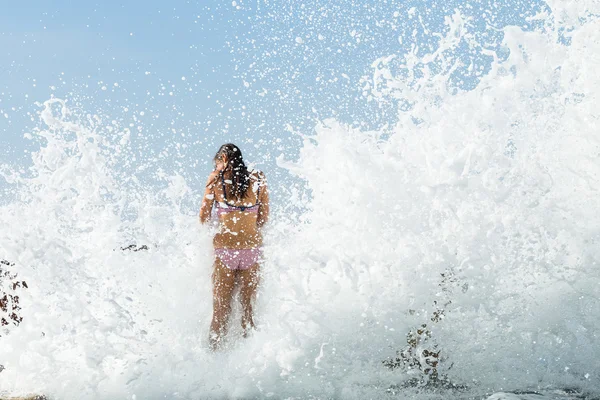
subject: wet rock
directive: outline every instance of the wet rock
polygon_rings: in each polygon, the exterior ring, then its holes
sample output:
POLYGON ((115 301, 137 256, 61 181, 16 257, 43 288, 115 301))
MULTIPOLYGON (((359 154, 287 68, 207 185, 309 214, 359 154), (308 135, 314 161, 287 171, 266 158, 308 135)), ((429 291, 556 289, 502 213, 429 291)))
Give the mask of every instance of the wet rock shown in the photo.
POLYGON ((138 246, 134 244, 131 244, 131 245, 124 247, 121 248, 122 251, 131 251, 136 252, 144 250, 149 250, 148 246, 146 245, 138 246))
POLYGON ((49 400, 46 396, 42 395, 28 395, 30 396, 12 397, 1 397, 0 395, 0 400, 49 400))
POLYGON ((507 392, 498 392, 493 394, 486 398, 486 400, 600 400, 600 394, 587 393, 576 388, 558 388, 554 389, 524 390, 518 390, 507 392))
POLYGON ((21 289, 29 288, 26 282, 17 279, 17 274, 11 273, 9 268, 14 267, 14 263, 11 263, 5 260, 0 260, 0 327, 6 327, 10 325, 18 326, 22 322, 23 318, 20 314, 20 299, 17 292, 21 289))
MULTIPOLYGON (((406 373, 418 373, 421 377, 415 378, 418 382, 431 382, 435 385, 445 384, 447 380, 440 372, 440 364, 447 360, 442 356, 442 352, 432 335, 430 325, 439 323, 444 320, 448 307, 452 302, 451 298, 454 291, 459 289, 465 292, 468 288, 456 275, 450 266, 441 276, 438 286, 441 290, 437 295, 438 300, 433 301, 433 310, 429 321, 409 331, 406 336, 406 345, 396 352, 396 357, 384 360, 383 364, 390 369, 399 369, 406 373)), ((411 315, 415 314, 416 310, 408 310, 411 315)), ((451 363, 445 370, 452 368, 451 363)))
POLYGON ((413 378, 399 384, 391 386, 387 390, 388 394, 399 395, 408 391, 415 393, 432 393, 450 395, 465 392, 469 390, 469 386, 451 382, 447 377, 425 379, 421 378, 413 378))

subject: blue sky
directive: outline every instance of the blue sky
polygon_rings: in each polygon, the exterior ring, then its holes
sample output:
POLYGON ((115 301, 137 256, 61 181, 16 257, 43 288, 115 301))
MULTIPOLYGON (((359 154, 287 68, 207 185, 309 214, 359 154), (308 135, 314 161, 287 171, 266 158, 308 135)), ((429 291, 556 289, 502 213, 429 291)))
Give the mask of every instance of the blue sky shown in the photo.
MULTIPOLYGON (((40 108, 34 104, 54 96, 68 100, 69 104, 83 113, 99 114, 124 126, 134 124, 144 128, 133 142, 140 159, 158 149, 166 149, 170 156, 160 162, 165 169, 179 172, 194 182, 203 180, 210 167, 210 157, 221 143, 231 141, 238 143, 249 158, 275 175, 283 173, 275 167, 274 158, 282 154, 294 158, 301 142, 288 128, 309 134, 317 120, 333 117, 366 129, 377 129, 397 116, 397 103, 383 106, 365 102, 359 79, 370 72, 370 64, 379 57, 394 54, 400 57, 416 44, 424 51, 435 48, 438 39, 434 33, 444 31, 443 19, 457 10, 470 18, 481 48, 461 50, 465 64, 473 63, 485 70, 491 61, 479 52, 482 48, 496 49, 502 38, 501 28, 509 23, 531 28, 526 19, 542 6, 538 1, 389 0, 376 2, 356 1, 263 1, 120 1, 86 2, 33 0, 1 6, 0 16, 0 74, 5 78, 0 81, 0 163, 26 164, 30 145, 22 135, 39 123, 33 115, 40 108)), ((476 84, 477 77, 457 74, 456 85, 466 90, 476 84)))

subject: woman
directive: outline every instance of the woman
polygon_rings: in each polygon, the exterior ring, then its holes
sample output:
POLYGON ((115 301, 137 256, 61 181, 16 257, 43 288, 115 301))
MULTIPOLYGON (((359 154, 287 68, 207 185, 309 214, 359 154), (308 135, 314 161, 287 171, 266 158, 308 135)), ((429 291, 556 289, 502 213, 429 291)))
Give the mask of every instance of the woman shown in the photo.
POLYGON ((265 175, 259 171, 249 171, 244 163, 241 151, 233 144, 224 144, 218 151, 214 158, 215 170, 209 175, 200 212, 200 222, 203 224, 209 221, 214 204, 219 220, 219 228, 214 238, 215 258, 213 277, 213 315, 210 330, 209 342, 213 350, 218 348, 226 332, 228 320, 231 309, 231 298, 237 281, 240 285, 241 300, 243 309, 242 326, 245 337, 249 329, 254 328, 252 305, 259 280, 259 263, 261 255, 262 237, 260 230, 267 221, 269 214, 269 199, 265 175))

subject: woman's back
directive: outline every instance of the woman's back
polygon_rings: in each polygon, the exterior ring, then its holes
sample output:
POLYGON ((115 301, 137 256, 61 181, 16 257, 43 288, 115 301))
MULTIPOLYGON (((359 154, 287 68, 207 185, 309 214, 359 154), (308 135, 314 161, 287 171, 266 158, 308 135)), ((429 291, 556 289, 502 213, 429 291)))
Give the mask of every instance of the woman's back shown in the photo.
POLYGON ((214 238, 214 248, 221 248, 244 249, 261 247, 262 243, 262 236, 259 229, 262 225, 266 216, 265 209, 268 205, 266 182, 264 175, 258 171, 252 171, 249 175, 250 183, 243 199, 235 199, 232 195, 232 180, 227 172, 220 175, 214 185, 214 197, 216 210, 219 220, 219 229, 214 238))

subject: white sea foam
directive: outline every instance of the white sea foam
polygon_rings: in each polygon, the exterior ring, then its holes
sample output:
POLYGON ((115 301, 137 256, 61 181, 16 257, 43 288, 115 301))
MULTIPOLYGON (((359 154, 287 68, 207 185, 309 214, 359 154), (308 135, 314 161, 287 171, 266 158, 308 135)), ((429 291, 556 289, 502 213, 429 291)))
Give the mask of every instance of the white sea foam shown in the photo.
MULTIPOLYGON (((427 322, 445 358, 439 369, 453 381, 481 391, 565 384, 593 389, 600 366, 597 342, 599 301, 600 143, 596 128, 599 54, 598 22, 580 2, 555 2, 558 17, 543 33, 506 28, 504 43, 511 53, 506 61, 497 61, 473 92, 449 93, 447 82, 454 68, 449 55, 466 35, 460 14, 448 19, 449 33, 432 54, 407 57, 400 75, 387 67, 390 57, 377 60, 369 86, 373 101, 406 100, 410 110, 401 112, 391 135, 356 130, 333 120, 322 121, 304 143, 298 160, 279 159, 279 165, 306 180, 307 192, 290 199, 290 205, 308 208, 300 218, 281 207, 269 226, 263 279, 257 306, 259 330, 243 341, 233 321, 228 350, 215 355, 205 350, 211 308, 211 236, 181 204, 187 195, 200 202, 203 188, 193 191, 180 175, 171 176, 167 187, 157 191, 117 172, 129 139, 128 134, 103 134, 100 120, 76 118, 58 98, 45 102, 40 116, 43 128, 30 134, 41 143, 28 174, 1 170, 19 192, 16 200, 2 207, 1 258, 13 261, 29 288, 21 293, 24 320, 19 328, 1 338, 0 359, 6 370, 0 373, 0 391, 15 393, 38 391, 63 399, 102 398, 287 398, 378 398, 389 394, 386 389, 407 379, 407 375, 386 369, 381 363, 405 344, 406 331, 427 322), (450 299, 443 322, 429 323, 436 299, 450 299), (557 38, 558 24, 573 27, 568 47, 557 38), (149 245, 147 251, 121 251, 119 247, 133 243, 149 245), (451 271, 457 281, 442 288, 440 274, 451 271)), ((270 181, 272 191, 285 183, 270 181)))

